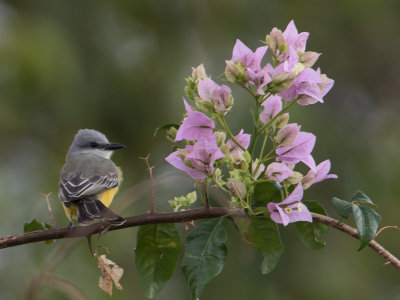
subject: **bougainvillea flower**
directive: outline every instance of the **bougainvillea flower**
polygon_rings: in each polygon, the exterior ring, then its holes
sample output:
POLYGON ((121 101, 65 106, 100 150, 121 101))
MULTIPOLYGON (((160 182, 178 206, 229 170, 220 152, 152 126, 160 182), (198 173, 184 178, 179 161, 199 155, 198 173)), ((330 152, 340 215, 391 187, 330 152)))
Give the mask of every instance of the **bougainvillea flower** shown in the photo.
POLYGON ((300 182, 290 195, 283 201, 279 203, 268 203, 267 208, 270 213, 270 218, 275 222, 286 226, 290 223, 301 221, 312 222, 312 215, 308 209, 301 201, 303 194, 302 184, 300 182))
POLYGON ((335 174, 329 174, 330 169, 331 167, 331 163, 329 159, 322 162, 313 169, 311 169, 303 179, 302 181, 303 187, 303 189, 306 189, 315 183, 320 182, 326 179, 331 179, 329 178, 335 179, 339 177, 335 174))
POLYGON ((235 44, 233 50, 231 61, 235 63, 235 62, 240 61, 244 63, 248 69, 250 69, 254 71, 258 71, 261 70, 260 64, 262 59, 264 56, 268 48, 267 46, 264 46, 257 48, 255 52, 254 52, 250 49, 242 42, 238 39, 237 39, 235 44))
POLYGON ((281 97, 277 95, 275 95, 270 97, 261 104, 264 108, 264 109, 260 115, 260 118, 261 122, 265 124, 269 121, 282 110, 282 104, 281 97))
POLYGON ((203 179, 207 177, 204 173, 198 170, 185 165, 185 164, 180 156, 179 158, 179 152, 175 151, 165 158, 166 161, 176 168, 185 172, 194 179, 200 180, 203 179))
POLYGON ((215 125, 213 121, 208 117, 204 114, 200 112, 192 110, 185 100, 184 101, 185 105, 188 115, 184 120, 182 124, 177 131, 175 141, 179 141, 185 139, 185 140, 194 141, 206 136, 211 136, 215 125))
POLYGON ((265 177, 270 180, 278 182, 281 182, 287 178, 293 175, 293 171, 286 165, 282 163, 272 162, 274 163, 269 164, 265 172, 265 177))
POLYGON ((297 29, 293 20, 287 25, 287 27, 283 33, 283 36, 287 44, 288 48, 292 47, 297 51, 299 51, 304 52, 306 47, 306 43, 309 36, 309 32, 302 32, 299 34, 297 29))
POLYGON ((187 144, 186 148, 189 152, 185 157, 184 161, 189 161, 194 168, 209 174, 212 174, 214 171, 214 162, 218 159, 225 157, 225 156, 217 145, 217 136, 213 135, 207 137, 203 137, 196 142, 193 146, 187 144))
POLYGON ((314 98, 310 96, 306 96, 306 94, 297 101, 300 105, 306 105, 313 104, 317 102, 323 102, 323 98, 330 90, 333 86, 335 81, 329 78, 324 74, 319 75, 321 76, 322 82, 317 84, 319 85, 320 91, 320 97, 318 98, 314 98))
POLYGON ((291 123, 293 124, 288 124, 281 128, 278 132, 276 136, 276 140, 277 144, 281 147, 284 147, 291 146, 294 142, 297 136, 300 131, 301 126, 300 126, 295 123, 291 123))
POLYGON ((332 88, 334 81, 326 77, 326 75, 320 73, 320 69, 314 70, 310 68, 306 68, 296 77, 291 86, 287 89, 278 93, 282 98, 288 101, 292 100, 300 95, 304 96, 298 100, 298 103, 302 105, 315 104, 313 103, 319 102, 323 103, 323 98, 329 91, 332 88))
POLYGON ((198 87, 198 93, 201 99, 206 101, 213 102, 214 106, 216 112, 223 112, 227 111, 231 107, 233 103, 233 99, 231 95, 231 90, 228 86, 224 85, 220 86, 212 80, 207 77, 199 80, 198 87))
POLYGON ((315 163, 311 153, 315 144, 316 138, 314 134, 306 132, 299 132, 296 137, 294 141, 292 146, 280 147, 276 149, 276 153, 278 156, 276 160, 284 162, 288 164, 296 164, 301 161, 311 168, 315 168, 315 163))

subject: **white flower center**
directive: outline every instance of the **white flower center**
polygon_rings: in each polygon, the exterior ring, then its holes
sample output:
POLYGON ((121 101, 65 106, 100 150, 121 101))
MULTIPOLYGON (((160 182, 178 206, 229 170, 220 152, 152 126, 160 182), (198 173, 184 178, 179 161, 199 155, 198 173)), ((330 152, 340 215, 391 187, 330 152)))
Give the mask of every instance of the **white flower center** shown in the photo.
POLYGON ((291 71, 297 75, 303 70, 305 69, 305 67, 302 63, 298 63, 298 64, 294 66, 291 70, 291 71))
POLYGON ((290 214, 292 211, 292 209, 288 207, 284 208, 284 211, 288 214, 290 214))

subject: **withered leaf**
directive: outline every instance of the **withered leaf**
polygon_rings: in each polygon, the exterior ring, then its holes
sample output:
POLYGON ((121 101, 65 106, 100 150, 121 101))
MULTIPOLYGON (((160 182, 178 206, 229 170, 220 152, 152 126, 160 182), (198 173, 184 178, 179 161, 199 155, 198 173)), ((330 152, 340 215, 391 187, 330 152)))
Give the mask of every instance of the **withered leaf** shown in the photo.
POLYGON ((107 258, 106 259, 106 255, 102 255, 98 257, 98 266, 101 272, 101 275, 99 279, 99 287, 111 296, 112 295, 113 281, 115 286, 118 290, 122 290, 122 286, 120 285, 119 281, 123 274, 124 270, 116 264, 107 258))

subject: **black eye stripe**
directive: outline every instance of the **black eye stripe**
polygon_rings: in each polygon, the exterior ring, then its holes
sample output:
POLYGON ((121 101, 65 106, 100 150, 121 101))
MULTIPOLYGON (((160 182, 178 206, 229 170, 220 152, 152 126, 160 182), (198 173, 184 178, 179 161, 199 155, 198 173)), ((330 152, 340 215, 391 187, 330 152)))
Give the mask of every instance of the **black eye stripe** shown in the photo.
POLYGON ((90 145, 90 147, 94 148, 98 147, 98 143, 94 142, 91 142, 90 145))

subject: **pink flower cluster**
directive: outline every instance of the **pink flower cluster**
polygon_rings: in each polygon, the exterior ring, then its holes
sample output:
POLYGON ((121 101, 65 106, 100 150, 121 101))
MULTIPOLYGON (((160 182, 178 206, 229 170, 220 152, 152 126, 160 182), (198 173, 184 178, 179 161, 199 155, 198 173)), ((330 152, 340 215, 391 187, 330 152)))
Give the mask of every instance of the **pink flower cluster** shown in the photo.
POLYGON ((245 86, 254 88, 257 94, 262 95, 269 93, 277 94, 283 99, 287 101, 297 100, 299 104, 304 105, 312 104, 318 102, 323 102, 323 98, 333 86, 334 81, 321 73, 319 68, 316 70, 310 68, 318 58, 320 54, 311 51, 305 52, 306 44, 309 34, 305 32, 299 34, 293 20, 291 21, 283 33, 275 27, 267 37, 267 42, 275 58, 276 65, 274 66, 269 63, 262 67, 261 62, 268 49, 268 45, 257 48, 254 52, 238 39, 234 47, 231 60, 226 63, 232 67, 232 64, 244 66, 245 70, 245 86), (281 86, 277 91, 276 86, 280 84, 281 86), (285 80, 287 84, 282 84, 285 80))
POLYGON ((192 107, 183 99, 187 114, 175 135, 175 142, 184 141, 185 145, 169 155, 165 160, 175 167, 183 171, 196 180, 211 180, 231 191, 233 199, 248 197, 256 184, 265 181, 274 182, 285 186, 286 190, 295 184, 293 191, 280 203, 268 203, 267 207, 272 220, 285 226, 292 222, 303 221, 312 222, 312 216, 306 205, 302 204, 303 191, 315 183, 331 178, 337 178, 336 174, 330 174, 330 160, 325 160, 317 165, 311 153, 316 141, 316 135, 301 130, 301 126, 295 123, 288 123, 289 114, 285 113, 291 103, 285 106, 285 102, 296 101, 301 105, 306 105, 323 102, 323 98, 335 83, 319 70, 311 68, 320 54, 305 50, 309 33, 298 33, 295 24, 292 20, 283 33, 275 27, 266 38, 266 46, 259 47, 254 52, 238 39, 235 44, 231 60, 227 61, 225 75, 228 81, 242 85, 256 100, 258 110, 262 106, 262 111, 255 119, 255 140, 260 133, 270 135, 273 148, 267 156, 253 154, 255 141, 251 141, 251 135, 244 133, 243 129, 234 137, 228 128, 223 115, 229 112, 233 104, 231 89, 225 85, 219 85, 206 75, 203 65, 193 69, 192 77, 188 78, 187 94, 195 103, 196 109, 192 107), (224 163, 230 172, 226 182, 215 172, 224 163), (306 165, 309 169, 306 175, 293 171, 298 163, 306 165), (268 63, 262 66, 262 60, 269 49, 272 55, 272 64, 268 63), (213 121, 218 121, 222 128, 218 129, 213 121), (271 158, 275 160, 271 163, 264 165, 271 158), (231 137, 225 143, 225 134, 231 137), (251 150, 246 151, 252 142, 251 150), (278 126, 278 116, 281 120, 278 126))
MULTIPOLYGON (((187 112, 187 116, 177 131, 175 141, 185 140, 194 142, 194 145, 189 144, 183 149, 179 149, 166 157, 166 161, 175 167, 185 172, 194 179, 201 180, 213 174, 215 169, 214 165, 216 161, 225 157, 221 150, 217 144, 217 135, 212 134, 215 124, 211 119, 201 112, 193 110, 188 103, 184 100, 185 107, 187 112)), ((245 134, 242 129, 236 137, 237 141, 241 144, 243 148, 247 148, 250 141, 250 134, 245 134)), ((240 154, 244 151, 230 140, 227 143, 232 157, 240 154)))

